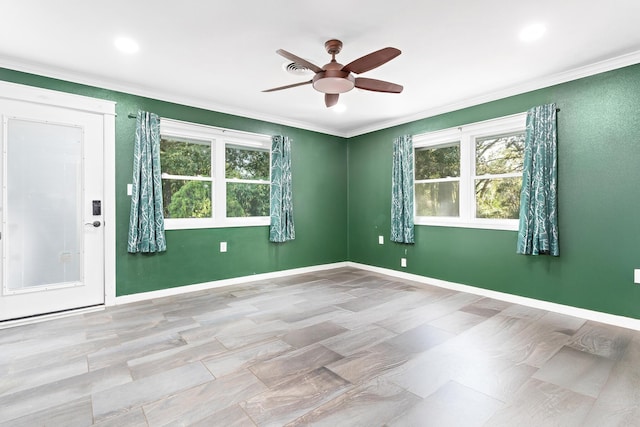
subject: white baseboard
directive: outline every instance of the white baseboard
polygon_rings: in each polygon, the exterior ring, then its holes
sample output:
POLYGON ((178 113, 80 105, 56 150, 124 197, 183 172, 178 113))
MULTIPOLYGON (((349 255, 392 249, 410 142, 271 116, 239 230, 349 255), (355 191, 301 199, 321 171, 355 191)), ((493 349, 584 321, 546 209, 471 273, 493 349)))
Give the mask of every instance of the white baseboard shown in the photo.
MULTIPOLYGON (((616 315, 510 294, 404 272, 400 271, 351 262, 334 263, 272 272, 177 287, 116 297, 107 306, 118 305, 216 288, 258 281, 347 267, 368 271, 418 283, 482 296, 544 310, 640 331, 640 320, 623 316, 616 315)), ((4 322, 0 323, 0 329, 96 311, 104 309, 103 305, 30 318, 4 322)))
POLYGON ((285 277, 298 274, 302 274, 339 268, 347 266, 347 262, 342 262, 338 263, 328 264, 292 269, 258 274, 214 281, 190 285, 180 286, 171 288, 116 297, 112 304, 106 305, 117 305, 140 301, 198 291, 199 291, 263 280, 285 277))
POLYGON ((640 319, 637 319, 590 310, 511 294, 466 285, 394 270, 366 265, 352 262, 346 262, 347 266, 425 284, 462 292, 469 293, 504 301, 562 314, 594 321, 635 330, 640 330, 640 319))
POLYGON ((369 271, 397 278, 457 291, 469 293, 517 304, 617 326, 640 331, 640 320, 623 316, 616 315, 515 295, 438 279, 369 265, 351 262, 341 262, 339 263, 327 264, 232 278, 141 293, 116 297, 114 303, 109 305, 117 305, 176 295, 234 285, 295 275, 348 267, 369 271))

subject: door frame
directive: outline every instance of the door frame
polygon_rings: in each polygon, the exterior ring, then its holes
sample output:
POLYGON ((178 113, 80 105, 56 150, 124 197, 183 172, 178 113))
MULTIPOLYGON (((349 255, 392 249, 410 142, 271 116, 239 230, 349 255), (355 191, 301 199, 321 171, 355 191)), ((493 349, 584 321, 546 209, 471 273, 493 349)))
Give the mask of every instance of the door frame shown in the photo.
POLYGON ((101 115, 103 119, 104 138, 103 153, 103 177, 104 251, 104 302, 106 306, 115 305, 116 299, 116 260, 116 240, 115 177, 115 132, 116 102, 63 92, 14 83, 0 81, 0 98, 44 105, 66 108, 101 115))

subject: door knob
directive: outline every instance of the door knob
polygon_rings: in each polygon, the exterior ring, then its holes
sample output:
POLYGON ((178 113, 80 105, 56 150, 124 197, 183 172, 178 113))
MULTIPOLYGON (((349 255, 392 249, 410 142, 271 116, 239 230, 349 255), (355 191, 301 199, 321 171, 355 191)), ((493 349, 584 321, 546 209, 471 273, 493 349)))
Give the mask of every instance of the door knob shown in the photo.
POLYGON ((84 224, 86 225, 92 225, 94 227, 100 227, 101 223, 101 222, 96 220, 96 221, 91 222, 87 223, 84 224))

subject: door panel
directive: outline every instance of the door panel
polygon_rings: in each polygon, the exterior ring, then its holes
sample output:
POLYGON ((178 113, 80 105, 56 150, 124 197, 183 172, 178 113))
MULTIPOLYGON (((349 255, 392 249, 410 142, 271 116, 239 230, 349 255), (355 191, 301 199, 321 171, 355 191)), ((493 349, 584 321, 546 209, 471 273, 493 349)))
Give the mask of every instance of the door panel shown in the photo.
POLYGON ((0 320, 12 319, 104 303, 104 268, 103 264, 104 238, 102 212, 93 211, 93 201, 103 201, 103 121, 100 115, 63 108, 10 100, 0 100, 0 111, 2 118, 2 220, 2 293, 0 297, 0 320))

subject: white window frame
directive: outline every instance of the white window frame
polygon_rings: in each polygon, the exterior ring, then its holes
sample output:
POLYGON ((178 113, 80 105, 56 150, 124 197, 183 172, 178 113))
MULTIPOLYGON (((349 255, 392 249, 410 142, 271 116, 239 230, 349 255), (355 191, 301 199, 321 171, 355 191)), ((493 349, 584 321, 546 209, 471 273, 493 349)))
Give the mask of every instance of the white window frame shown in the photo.
MULTIPOLYGON (((167 218, 163 221, 167 230, 184 229, 215 228, 251 226, 264 226, 270 224, 270 216, 250 217, 226 217, 226 186, 227 182, 225 164, 226 145, 269 151, 269 161, 271 165, 271 136, 221 128, 169 119, 161 118, 160 131, 162 137, 207 142, 211 144, 211 174, 213 193, 211 218, 167 218)), ((271 176, 271 167, 269 181, 257 181, 254 183, 270 184, 271 176)), ((251 183, 254 181, 242 180, 242 182, 251 183)), ((163 178, 171 178, 164 174, 163 178)))
MULTIPOLYGON (((477 177, 475 171, 475 139, 525 131, 526 123, 526 112, 517 114, 428 133, 413 136, 413 146, 414 150, 422 148, 439 148, 459 142, 460 148, 459 217, 417 216, 417 203, 414 203, 414 223, 418 225, 427 225, 506 230, 518 230, 519 219, 496 219, 476 218, 475 189, 475 179, 483 177, 477 177)), ((415 199, 415 175, 414 177, 414 201, 415 199)), ((486 175, 487 179, 493 177, 486 175)))

